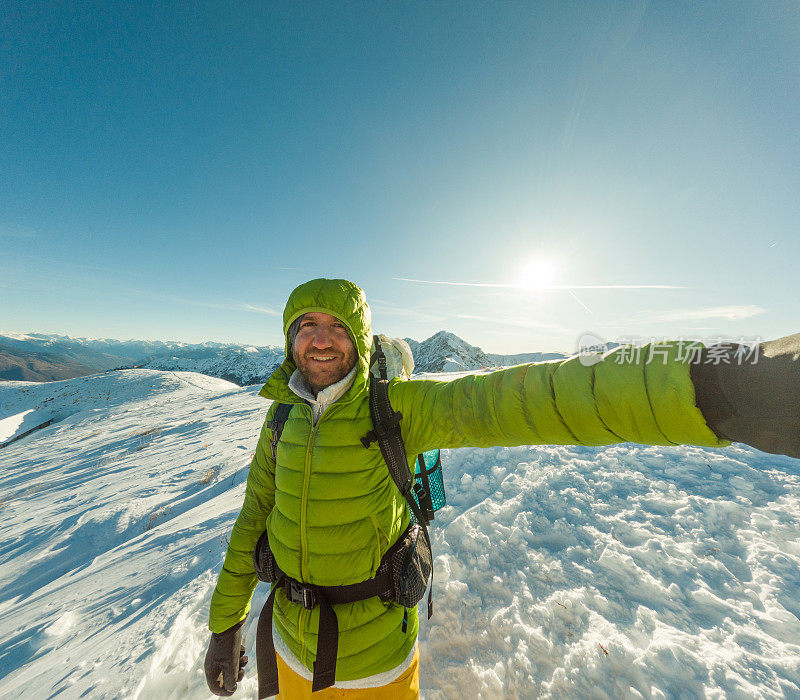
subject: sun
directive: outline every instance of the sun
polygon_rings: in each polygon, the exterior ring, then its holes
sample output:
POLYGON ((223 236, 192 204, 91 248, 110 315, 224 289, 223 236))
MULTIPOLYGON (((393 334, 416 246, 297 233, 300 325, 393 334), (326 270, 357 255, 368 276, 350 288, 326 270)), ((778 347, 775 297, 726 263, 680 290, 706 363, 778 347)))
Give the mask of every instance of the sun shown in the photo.
POLYGON ((519 286, 525 289, 534 290, 539 290, 547 288, 553 284, 557 273, 557 266, 552 260, 545 258, 533 258, 526 263, 521 269, 519 275, 519 286))

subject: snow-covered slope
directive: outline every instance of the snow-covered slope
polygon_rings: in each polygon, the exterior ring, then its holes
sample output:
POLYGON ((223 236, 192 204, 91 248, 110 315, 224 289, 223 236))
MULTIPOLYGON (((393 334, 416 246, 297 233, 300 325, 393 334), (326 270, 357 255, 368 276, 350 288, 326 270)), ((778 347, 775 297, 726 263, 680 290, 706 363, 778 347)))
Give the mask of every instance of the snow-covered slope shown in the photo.
MULTIPOLYGON (((799 697, 800 681, 800 462, 742 447, 714 450, 620 445, 606 448, 534 447, 448 450, 444 456, 448 502, 431 528, 437 562, 433 619, 421 624, 422 692, 423 698, 648 698, 799 697)), ((20 415, 54 416, 58 421, 0 450, 0 698, 211 698, 202 675, 208 605, 229 534, 242 500, 249 463, 268 403, 256 395, 257 387, 242 388, 198 374, 138 370, 45 384, 0 382, 0 419, 20 422, 20 415)), ((256 679, 253 660, 235 697, 256 698, 256 679)), ((255 613, 246 622, 247 652, 254 659, 255 613)), ((262 607, 267 591, 262 584, 255 593, 254 610, 262 607)))

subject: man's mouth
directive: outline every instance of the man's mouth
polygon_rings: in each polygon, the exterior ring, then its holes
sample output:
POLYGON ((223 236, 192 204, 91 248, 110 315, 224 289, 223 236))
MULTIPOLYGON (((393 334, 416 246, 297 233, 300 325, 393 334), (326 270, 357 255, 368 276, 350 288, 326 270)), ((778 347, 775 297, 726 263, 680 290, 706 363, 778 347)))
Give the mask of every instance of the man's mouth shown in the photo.
POLYGON ((335 356, 325 355, 321 355, 319 356, 310 356, 310 360, 311 359, 318 362, 328 362, 333 360, 337 358, 335 356))

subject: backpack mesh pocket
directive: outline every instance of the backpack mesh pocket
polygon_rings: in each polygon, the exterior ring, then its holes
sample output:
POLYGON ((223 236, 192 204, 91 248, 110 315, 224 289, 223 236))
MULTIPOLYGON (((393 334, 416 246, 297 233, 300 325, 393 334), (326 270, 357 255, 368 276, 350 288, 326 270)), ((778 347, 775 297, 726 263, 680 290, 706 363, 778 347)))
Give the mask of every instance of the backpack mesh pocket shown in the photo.
POLYGON ((390 572, 391 588, 379 596, 385 601, 393 600, 406 607, 414 607, 425 594, 432 568, 432 556, 428 539, 418 524, 412 522, 398 540, 385 554, 378 569, 378 574, 388 570, 390 572))

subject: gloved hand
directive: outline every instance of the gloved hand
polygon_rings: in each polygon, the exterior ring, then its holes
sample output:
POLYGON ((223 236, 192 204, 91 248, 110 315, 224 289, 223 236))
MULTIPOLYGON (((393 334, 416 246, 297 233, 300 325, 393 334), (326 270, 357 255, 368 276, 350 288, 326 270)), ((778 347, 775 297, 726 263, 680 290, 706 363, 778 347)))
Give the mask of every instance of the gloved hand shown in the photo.
POLYGON ((712 431, 719 437, 748 444, 766 452, 782 454, 800 458, 800 333, 760 344, 757 351, 748 355, 744 348, 735 344, 720 345, 702 349, 699 356, 689 368, 696 394, 696 402, 712 431))
POLYGON ((219 696, 230 696, 236 691, 238 682, 244 677, 244 668, 248 661, 242 641, 242 629, 243 621, 220 633, 212 633, 204 664, 205 674, 208 686, 212 693, 219 696))

